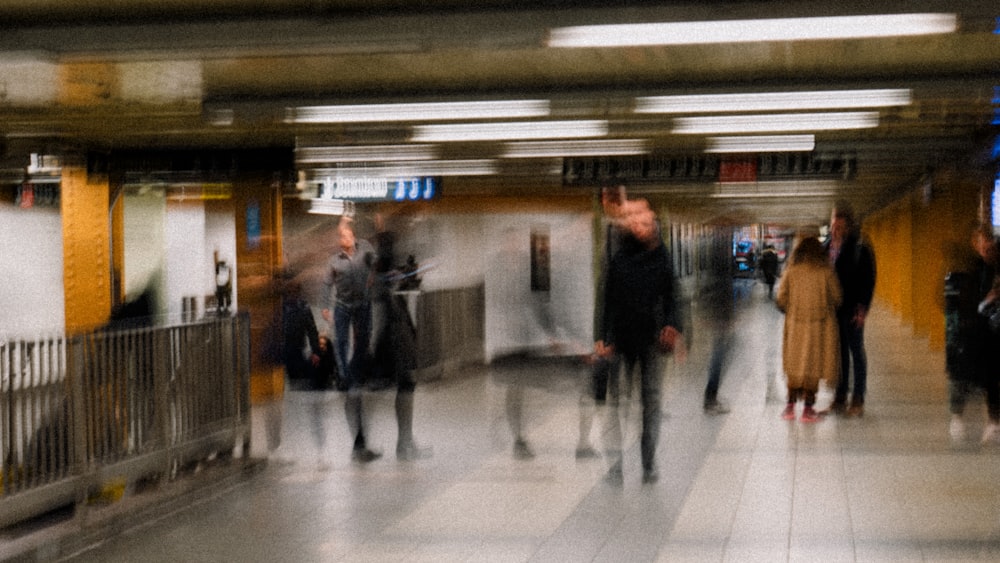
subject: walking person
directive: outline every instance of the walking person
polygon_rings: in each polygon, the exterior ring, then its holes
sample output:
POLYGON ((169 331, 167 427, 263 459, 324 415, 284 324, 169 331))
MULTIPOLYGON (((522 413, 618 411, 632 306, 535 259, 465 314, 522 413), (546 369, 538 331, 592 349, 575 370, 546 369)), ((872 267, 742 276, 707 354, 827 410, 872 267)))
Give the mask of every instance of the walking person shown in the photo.
POLYGON ((378 459, 381 454, 368 448, 365 435, 366 421, 363 405, 363 394, 364 374, 368 367, 367 363, 371 326, 370 284, 372 267, 375 257, 375 250, 368 241, 356 239, 351 220, 345 217, 341 219, 337 229, 338 248, 327 264, 324 280, 325 284, 323 318, 334 327, 335 349, 343 384, 346 388, 345 411, 348 427, 353 440, 352 459, 364 463, 378 459))
MULTIPOLYGON (((597 351, 607 357, 613 354, 620 354, 625 367, 624 375, 628 386, 635 368, 639 369, 642 410, 641 455, 644 483, 655 483, 658 478, 655 458, 661 421, 662 355, 675 350, 680 354, 683 349, 682 331, 676 302, 678 289, 667 250, 660 236, 654 214, 645 202, 630 203, 629 234, 620 251, 611 259, 604 288, 604 299, 600 342, 604 342, 604 349, 597 351)), ((620 480, 622 469, 621 451, 611 467, 610 478, 620 480)), ((612 382, 612 389, 619 387, 612 382)))
POLYGON ((820 420, 814 405, 820 382, 825 381, 829 384, 836 382, 839 374, 840 360, 836 310, 843 300, 840 285, 829 264, 823 247, 818 238, 809 236, 803 239, 797 247, 779 285, 776 304, 785 313, 782 360, 788 388, 787 404, 781 416, 788 421, 796 418, 796 405, 799 400, 805 402, 800 421, 810 423, 820 420))
POLYGON ((950 389, 950 410, 952 414, 950 433, 953 440, 959 443, 965 439, 964 411, 968 396, 976 389, 980 389, 985 393, 987 408, 987 422, 980 441, 984 444, 1000 443, 1000 371, 997 367, 1000 363, 1000 333, 990 326, 990 321, 986 314, 992 312, 1000 295, 998 284, 1000 269, 1000 244, 995 237, 991 224, 982 224, 973 231, 970 241, 976 255, 975 265, 971 274, 961 274, 967 282, 962 293, 968 292, 968 296, 962 296, 962 300, 968 300, 968 323, 962 322, 962 352, 956 369, 949 369, 950 389))
POLYGON ((876 278, 876 264, 873 250, 862 238, 852 208, 845 202, 838 202, 831 214, 830 237, 826 247, 829 259, 835 270, 843 292, 843 299, 837 313, 840 341, 840 378, 830 412, 851 416, 862 416, 864 412, 868 367, 864 339, 864 326, 872 300, 876 278))
POLYGON ((711 334, 712 342, 711 355, 708 367, 708 378, 704 393, 703 406, 705 414, 725 414, 729 412, 729 407, 717 397, 729 352, 733 342, 733 320, 735 313, 735 295, 732 253, 732 229, 718 228, 711 238, 706 281, 701 291, 701 306, 711 334))
POLYGON ((376 214, 376 254, 372 292, 373 329, 372 334, 372 370, 375 378, 397 387, 394 406, 397 423, 397 437, 396 454, 398 460, 407 461, 431 458, 432 448, 418 446, 413 436, 413 424, 416 381, 414 374, 416 366, 416 329, 403 297, 395 293, 402 275, 395 265, 395 232, 386 227, 384 217, 376 214))

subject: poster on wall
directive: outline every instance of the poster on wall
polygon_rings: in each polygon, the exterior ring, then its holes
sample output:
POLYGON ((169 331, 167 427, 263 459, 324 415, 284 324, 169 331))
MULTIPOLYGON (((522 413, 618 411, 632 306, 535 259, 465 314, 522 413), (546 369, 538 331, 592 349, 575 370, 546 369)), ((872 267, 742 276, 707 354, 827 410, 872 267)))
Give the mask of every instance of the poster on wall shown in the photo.
POLYGON ((550 233, 547 225, 532 226, 530 237, 530 268, 531 291, 549 292, 551 287, 550 254, 550 233))

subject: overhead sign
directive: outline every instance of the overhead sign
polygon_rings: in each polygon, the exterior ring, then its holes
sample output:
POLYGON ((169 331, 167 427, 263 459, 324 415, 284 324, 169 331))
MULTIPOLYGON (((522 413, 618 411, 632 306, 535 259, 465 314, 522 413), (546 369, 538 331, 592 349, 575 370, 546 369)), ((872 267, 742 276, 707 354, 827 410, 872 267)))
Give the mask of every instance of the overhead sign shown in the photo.
POLYGON ((563 159, 563 186, 602 186, 616 183, 633 184, 706 182, 733 181, 738 177, 744 181, 758 181, 804 179, 850 179, 856 172, 856 155, 840 153, 804 153, 793 152, 721 157, 713 154, 689 155, 657 155, 606 157, 576 157, 563 159))
POLYGON ((440 179, 435 177, 392 178, 377 177, 330 177, 320 180, 318 188, 318 199, 323 200, 370 201, 428 201, 436 198, 440 188, 440 179))

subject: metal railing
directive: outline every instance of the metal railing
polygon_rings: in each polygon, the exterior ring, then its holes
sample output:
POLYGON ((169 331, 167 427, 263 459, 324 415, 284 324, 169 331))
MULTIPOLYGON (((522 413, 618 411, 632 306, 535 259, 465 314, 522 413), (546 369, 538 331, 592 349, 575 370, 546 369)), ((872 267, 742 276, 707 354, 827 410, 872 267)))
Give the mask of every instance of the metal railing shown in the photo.
POLYGON ((78 507, 108 482, 131 482, 150 477, 176 475, 177 468, 215 454, 228 455, 240 447, 245 458, 250 450, 249 357, 249 316, 213 318, 175 326, 96 331, 80 335, 0 341, 0 528, 75 502, 78 507))

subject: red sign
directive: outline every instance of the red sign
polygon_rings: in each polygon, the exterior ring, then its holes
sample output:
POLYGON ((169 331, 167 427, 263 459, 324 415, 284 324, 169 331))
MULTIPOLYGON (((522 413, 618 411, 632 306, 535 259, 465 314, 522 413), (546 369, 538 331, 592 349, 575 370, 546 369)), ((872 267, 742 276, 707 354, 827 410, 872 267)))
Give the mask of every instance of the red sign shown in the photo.
POLYGON ((743 158, 735 157, 733 158, 724 158, 719 165, 719 182, 725 183, 730 182, 734 183, 741 182, 755 182, 757 179, 757 158, 743 158))

